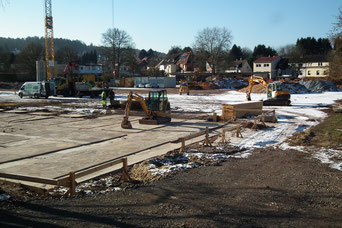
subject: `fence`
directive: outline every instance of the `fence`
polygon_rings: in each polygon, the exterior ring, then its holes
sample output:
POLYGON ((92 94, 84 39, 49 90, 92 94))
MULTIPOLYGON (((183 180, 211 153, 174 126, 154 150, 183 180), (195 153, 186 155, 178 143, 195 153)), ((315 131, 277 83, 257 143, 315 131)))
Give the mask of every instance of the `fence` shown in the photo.
MULTIPOLYGON (((41 184, 53 185, 59 187, 59 186, 70 187, 66 194, 74 195, 76 193, 77 179, 94 173, 110 167, 118 164, 122 163, 123 166, 121 170, 122 170, 121 179, 124 181, 129 181, 130 179, 128 173, 127 158, 120 159, 104 163, 103 164, 94 166, 95 167, 85 169, 81 171, 73 171, 69 172, 69 174, 57 179, 53 179, 38 177, 29 176, 13 174, 5 173, 0 173, 1 178, 11 179, 4 181, 10 182, 14 180, 19 181, 24 181, 41 184)), ((104 175, 105 173, 101 174, 104 175)))

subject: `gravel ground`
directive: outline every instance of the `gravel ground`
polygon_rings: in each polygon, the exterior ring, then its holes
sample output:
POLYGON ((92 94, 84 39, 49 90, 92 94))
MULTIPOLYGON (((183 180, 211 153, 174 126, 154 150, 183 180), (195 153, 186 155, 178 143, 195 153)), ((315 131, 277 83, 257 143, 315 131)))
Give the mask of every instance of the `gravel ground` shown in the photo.
POLYGON ((1 227, 40 227, 44 226, 55 227, 199 227, 335 227, 342 227, 342 172, 332 169, 316 160, 310 157, 309 153, 304 153, 293 150, 282 150, 271 148, 267 148, 254 151, 248 159, 230 159, 216 165, 204 166, 175 174, 146 185, 138 185, 124 191, 114 192, 103 195, 86 196, 77 198, 16 201, 1 207, 0 220, 1 227))

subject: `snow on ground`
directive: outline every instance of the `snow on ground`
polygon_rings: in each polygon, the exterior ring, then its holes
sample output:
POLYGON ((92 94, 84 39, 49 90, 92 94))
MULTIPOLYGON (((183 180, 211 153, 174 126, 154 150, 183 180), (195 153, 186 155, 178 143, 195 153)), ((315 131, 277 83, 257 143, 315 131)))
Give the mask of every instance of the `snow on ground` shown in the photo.
MULTIPOLYGON (((245 155, 241 153, 241 157, 249 155, 251 149, 267 146, 281 147, 285 140, 299 131, 302 131, 317 124, 327 116, 323 111, 326 106, 333 104, 335 100, 342 99, 342 92, 323 92, 325 93, 295 94, 291 94, 291 106, 280 106, 264 107, 264 109, 275 110, 278 117, 278 123, 274 124, 272 128, 268 128, 264 130, 258 130, 244 129, 242 132, 244 138, 229 137, 230 143, 241 148, 246 148, 245 155)), ((189 95, 169 94, 168 96, 172 110, 187 112, 201 112, 210 113, 215 112, 220 115, 222 114, 222 104, 231 104, 245 102, 245 93, 233 91, 228 91, 222 94, 201 95, 193 94, 189 95)), ((45 106, 40 108, 56 111, 64 110, 78 113, 89 114, 103 111, 100 99, 76 98, 50 97, 48 101, 68 101, 68 103, 64 103, 63 107, 57 106, 45 106), (82 106, 82 108, 74 108, 75 105, 82 106)), ((0 102, 6 101, 21 102, 36 102, 47 101, 46 99, 33 99, 27 98, 21 99, 13 92, 0 91, 0 102)), ((342 164, 337 162, 340 159, 332 159, 331 151, 323 150, 313 156, 319 159, 323 162, 329 161, 330 166, 338 169, 342 169, 342 164)), ((124 91, 116 90, 116 99, 122 101, 126 100, 128 93, 124 91)), ((250 97, 255 101, 266 99, 266 94, 254 94, 250 97)), ((31 107, 25 107, 27 110, 31 107)))

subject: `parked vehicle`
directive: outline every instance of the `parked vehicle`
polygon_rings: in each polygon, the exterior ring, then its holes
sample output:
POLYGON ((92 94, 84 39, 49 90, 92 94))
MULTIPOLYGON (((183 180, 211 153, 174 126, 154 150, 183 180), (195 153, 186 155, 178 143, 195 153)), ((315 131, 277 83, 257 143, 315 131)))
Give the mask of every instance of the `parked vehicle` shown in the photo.
POLYGON ((21 87, 18 92, 19 97, 22 98, 25 96, 33 97, 37 99, 41 97, 45 97, 47 99, 50 95, 54 95, 55 93, 55 87, 54 83, 50 82, 43 81, 41 82, 25 82, 21 87))

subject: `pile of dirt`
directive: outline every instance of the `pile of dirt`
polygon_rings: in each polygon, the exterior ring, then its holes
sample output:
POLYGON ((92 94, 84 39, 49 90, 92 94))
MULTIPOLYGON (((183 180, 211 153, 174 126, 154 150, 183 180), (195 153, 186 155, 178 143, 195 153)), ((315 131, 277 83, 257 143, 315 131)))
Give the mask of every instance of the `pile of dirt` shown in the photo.
MULTIPOLYGON (((252 89, 252 93, 266 93, 266 91, 264 87, 263 88, 262 84, 257 84, 255 85, 254 85, 252 89)), ((247 88, 249 87, 247 87, 240 89, 237 91, 242 92, 246 93, 247 92, 247 88)))
POLYGON ((199 144, 194 144, 187 147, 185 152, 180 152, 176 150, 170 152, 165 155, 145 161, 141 163, 134 165, 129 172, 130 177, 134 180, 140 182, 145 183, 149 183, 166 177, 167 176, 175 174, 179 171, 193 168, 201 166, 205 166, 212 165, 219 163, 227 159, 229 155, 242 151, 238 147, 232 146, 228 143, 215 143, 214 146, 202 146, 199 144))
POLYGON ((206 90, 219 89, 219 87, 213 83, 209 82, 198 82, 197 85, 202 89, 206 90))

